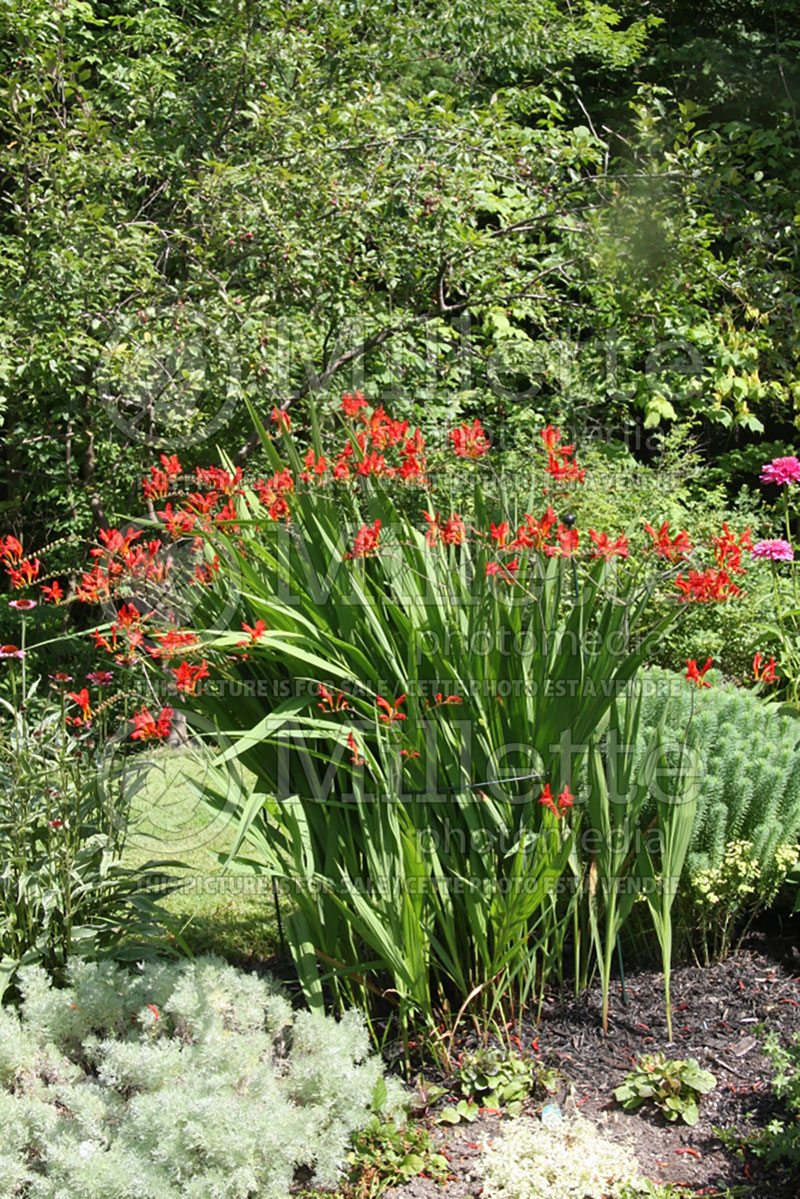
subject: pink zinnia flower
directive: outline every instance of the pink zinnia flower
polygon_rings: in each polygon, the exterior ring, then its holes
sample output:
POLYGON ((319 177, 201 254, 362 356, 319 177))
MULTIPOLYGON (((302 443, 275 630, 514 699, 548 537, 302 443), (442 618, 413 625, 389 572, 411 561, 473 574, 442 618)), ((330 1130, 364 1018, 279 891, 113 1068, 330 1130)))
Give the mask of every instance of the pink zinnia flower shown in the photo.
POLYGON ((18 611, 26 611, 35 608, 37 605, 35 600, 26 598, 22 598, 8 602, 10 607, 18 611))
POLYGON ((781 539, 769 539, 756 542, 751 551, 751 558, 760 558, 778 561, 793 561, 793 549, 789 542, 781 539))
POLYGON ((795 456, 777 458, 763 467, 760 478, 762 483, 774 483, 780 485, 800 482, 800 460, 795 456))

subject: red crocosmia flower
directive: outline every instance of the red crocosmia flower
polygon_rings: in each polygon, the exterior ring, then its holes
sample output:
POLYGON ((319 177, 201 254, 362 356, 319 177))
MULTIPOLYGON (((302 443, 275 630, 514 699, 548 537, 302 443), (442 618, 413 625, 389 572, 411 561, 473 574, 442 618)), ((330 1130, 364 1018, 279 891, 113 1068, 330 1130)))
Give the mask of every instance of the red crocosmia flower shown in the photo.
POLYGON ((197 466, 195 472, 198 482, 203 485, 231 495, 236 489, 241 481, 243 472, 241 467, 237 467, 233 475, 221 468, 214 466, 204 468, 197 466))
POLYGON ((562 434, 560 429, 548 424, 541 434, 548 456, 548 464, 545 469, 557 482, 584 482, 586 471, 571 459, 575 449, 574 444, 568 445, 561 445, 562 434))
POLYGON ((313 447, 309 447, 306 453, 304 460, 305 469, 300 476, 303 482, 311 482, 312 474, 317 477, 317 482, 322 483, 322 476, 328 471, 328 465, 323 454, 317 459, 313 447))
POLYGON ((132 542, 143 536, 142 530, 136 531, 129 527, 123 536, 117 528, 103 529, 98 530, 99 540, 103 543, 103 547, 95 547, 89 551, 91 556, 98 557, 106 553, 124 558, 129 554, 132 542))
POLYGON ((715 559, 719 565, 733 573, 744 573, 744 568, 740 566, 742 549, 753 550, 749 527, 737 538, 736 534, 731 533, 725 521, 723 523, 721 536, 712 538, 715 549, 715 559))
POLYGON ((509 584, 514 583, 514 576, 517 572, 519 567, 519 561, 517 557, 504 564, 496 562, 491 562, 486 564, 485 573, 485 577, 496 577, 509 584))
POLYGON ((291 516, 291 512, 289 504, 285 497, 281 495, 276 498, 269 508, 269 514, 271 519, 277 522, 282 520, 288 522, 291 516))
POLYGON ((9 535, 0 540, 0 557, 7 565, 11 565, 15 564, 21 560, 23 556, 23 548, 21 544, 15 537, 9 535))
POLYGON ((560 447, 556 452, 549 455, 545 470, 556 482, 584 482, 586 471, 568 457, 575 447, 560 447))
POLYGON ((195 694, 197 684, 200 679, 209 677, 206 660, 203 660, 199 666, 193 666, 187 661, 182 661, 178 668, 170 668, 175 677, 175 685, 178 691, 185 694, 195 694))
POLYGON ((166 633, 157 633, 153 635, 159 643, 159 648, 149 648, 150 656, 156 659, 175 657, 184 650, 199 643, 199 639, 196 634, 179 630, 171 630, 166 633))
POLYGON ((403 694, 391 704, 387 700, 380 696, 376 696, 376 705, 384 710, 384 714, 379 714, 378 718, 382 723, 389 724, 396 721, 405 721, 407 716, 399 711, 400 705, 404 703, 407 695, 403 694))
POLYGON ((552 424, 548 424, 541 432, 541 436, 548 454, 554 453, 560 442, 562 437, 561 430, 552 426, 552 424))
POLYGON ((169 707, 163 707, 157 719, 152 716, 147 707, 143 707, 133 715, 134 728, 130 737, 135 740, 164 740, 169 736, 174 710, 169 707))
POLYGON ((280 495, 294 491, 294 479, 290 469, 287 467, 282 470, 275 473, 269 483, 270 486, 274 492, 280 495))
POLYGON ((254 626, 250 626, 242 621, 242 630, 248 634, 250 640, 237 642, 237 647, 256 644, 267 631, 266 621, 258 618, 254 626))
POLYGON ((144 1006, 150 1010, 154 1017, 154 1021, 158 1022, 160 1015, 158 1008, 154 1004, 148 1003, 144 1006))
POLYGON ((193 574, 196 581, 205 586, 209 586, 213 583, 215 578, 219 571, 219 565, 218 556, 216 554, 211 562, 204 563, 195 565, 193 574))
POLYGON ((352 731, 348 734, 347 743, 348 747, 353 751, 353 755, 351 759, 354 765, 358 766, 364 764, 365 759, 359 755, 358 747, 353 734, 352 731))
MULTIPOLYGON (((433 708, 437 707, 441 705, 452 705, 461 704, 465 701, 459 696, 455 695, 445 697, 442 692, 437 692, 434 697, 435 701, 433 708)), ((426 705, 430 707, 430 701, 426 699, 426 705)))
POLYGON ((515 540, 510 543, 510 548, 516 549, 521 548, 533 548, 539 550, 544 549, 553 528, 557 521, 557 515, 550 505, 540 520, 536 520, 532 515, 526 513, 525 524, 518 528, 515 540))
POLYGON ((0 646, 0 659, 7 659, 14 658, 21 659, 26 656, 26 651, 21 650, 18 646, 11 644, 0 646))
POLYGON ((629 555, 628 539, 622 533, 613 543, 609 538, 608 534, 604 532, 599 534, 590 528, 589 534, 596 547, 591 554, 592 559, 602 558, 608 563, 615 555, 626 559, 629 555))
POLYGON ((555 546, 545 546, 545 553, 548 557, 559 556, 567 557, 577 555, 579 540, 578 530, 574 528, 570 529, 565 528, 563 524, 559 524, 556 533, 558 544, 555 546))
POLYGON ((280 431, 288 433, 291 429, 291 422, 288 413, 273 407, 272 413, 270 419, 276 423, 280 431))
POLYGON ((719 602, 740 595, 740 588, 731 581, 730 577, 726 571, 710 568, 703 572, 689 571, 688 576, 685 580, 681 574, 675 580, 675 585, 682 593, 681 602, 719 602))
POLYGON ((431 516, 427 511, 423 511, 423 517, 428 523, 428 528, 426 534, 426 542, 429 547, 433 547, 437 542, 440 536, 441 531, 439 523, 439 512, 437 511, 435 516, 431 516))
MULTIPOLYGON (((209 517, 219 502, 219 494, 213 490, 205 494, 198 492, 190 492, 186 498, 186 507, 189 512, 200 517, 209 517)), ((254 489, 258 491, 260 480, 254 484, 254 489)), ((210 527, 206 523, 203 527, 210 527)), ((162 543, 158 542, 159 548, 162 543)))
POLYGON ((657 533, 649 523, 645 520, 644 527, 651 538, 653 543, 651 547, 656 554, 672 562, 688 557, 693 547, 687 532, 683 529, 672 539, 669 535, 669 522, 665 521, 657 533))
POLYGON ((566 785, 558 797, 558 805, 559 811, 562 815, 566 810, 574 805, 574 798, 571 794, 568 785, 566 785))
POLYGON ((162 453, 160 456, 161 463, 165 471, 171 479, 175 478, 182 473, 182 467, 176 455, 168 456, 162 453))
POLYGON ((21 598, 9 602, 9 607, 10 607, 18 611, 28 611, 34 609, 37 605, 35 600, 28 598, 21 598))
POLYGON ((425 456, 417 456, 409 454, 404 456, 399 471, 399 475, 404 481, 415 480, 421 485, 426 485, 425 469, 427 461, 425 456))
MULTIPOLYGON (((119 627, 128 628, 138 626, 142 619, 142 613, 131 603, 123 603, 118 610, 116 619, 114 623, 119 627)), ((152 613, 147 614, 152 616, 152 613)))
POLYGON ((441 529, 440 534, 442 541, 446 544, 460 545, 466 537, 466 528, 464 522, 457 513, 452 515, 441 529))
POLYGON ((475 460, 481 458, 489 451, 489 441, 479 419, 475 418, 472 426, 464 424, 453 430, 448 435, 457 456, 475 460))
POLYGON ((7 568, 13 588, 18 589, 28 586, 35 582, 40 572, 41 564, 38 558, 31 559, 22 559, 16 568, 7 568))
POLYGON ((49 603, 58 604, 64 599, 64 593, 62 588, 57 580, 49 585, 43 585, 41 588, 42 595, 45 601, 49 603))
POLYGON ((358 532, 354 540, 353 550, 344 555, 344 559, 364 558, 375 552, 379 547, 379 536, 382 523, 380 519, 376 519, 372 526, 363 526, 358 532))
POLYGON ((168 502, 164 510, 158 511, 157 515, 164 523, 170 536, 175 540, 190 535, 197 521, 196 513, 179 509, 173 510, 171 502, 168 502))
POLYGON ((335 699, 330 691, 321 683, 318 686, 318 692, 321 701, 317 705, 319 709, 330 712, 337 711, 343 711, 350 708, 350 704, 345 700, 342 692, 338 693, 335 699))
POLYGON ((357 465, 357 474, 363 477, 367 477, 372 474, 377 477, 387 473, 386 466, 386 462, 384 456, 373 450, 357 465))
POLYGON ((114 652, 116 648, 116 632, 112 633, 112 644, 97 630, 91 630, 90 635, 94 638, 95 644, 97 648, 103 648, 110 653, 114 652))
POLYGON ((559 814, 558 810, 555 805, 551 792, 550 784, 548 782, 545 786, 539 799, 539 803, 550 810, 557 815, 559 814))
POLYGON ((769 662, 762 667, 763 655, 759 652, 755 654, 753 661, 753 673, 756 680, 768 683, 777 682, 781 678, 776 673, 776 663, 774 657, 770 655, 769 662))
POLYGON ((696 660, 686 660, 687 670, 685 677, 687 681, 694 682, 700 688, 705 687, 710 689, 711 685, 705 678, 705 675, 712 665, 712 658, 708 657, 705 664, 702 669, 698 669, 696 660))
POLYGON ((169 493, 170 487, 170 476, 164 471, 160 470, 155 466, 150 467, 150 478, 144 478, 142 481, 142 487, 144 498, 149 500, 166 498, 169 493))
POLYGON ((113 671, 96 670, 86 675, 87 680, 94 685, 100 687, 111 685, 114 679, 113 671))
POLYGON ((498 526, 491 522, 491 539, 496 542, 499 548, 503 548, 506 546, 510 528, 509 523, 504 521, 498 526))
POLYGON ((421 754, 416 751, 410 751, 406 749, 402 749, 400 753, 402 757, 411 758, 420 758, 421 754))
POLYGON ((90 700, 88 688, 82 688, 80 692, 74 693, 67 693, 69 699, 73 700, 81 709, 83 720, 86 721, 90 720, 92 714, 90 706, 90 700))
POLYGON ((359 390, 354 393, 343 393, 341 404, 341 408, 345 415, 352 419, 358 417, 363 410, 369 407, 363 395, 359 390))

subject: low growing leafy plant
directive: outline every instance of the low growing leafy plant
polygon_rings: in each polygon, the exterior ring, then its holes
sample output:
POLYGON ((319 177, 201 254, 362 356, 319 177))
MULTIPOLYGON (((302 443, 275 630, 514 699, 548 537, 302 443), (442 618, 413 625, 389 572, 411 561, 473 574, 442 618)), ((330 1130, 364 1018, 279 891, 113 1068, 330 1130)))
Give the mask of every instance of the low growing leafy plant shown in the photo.
POLYGON ((636 1111, 646 1103, 653 1103, 670 1123, 681 1119, 687 1126, 696 1124, 699 1117, 698 1100, 716 1086, 716 1080, 711 1073, 700 1068, 696 1059, 667 1059, 663 1053, 640 1055, 636 1069, 629 1073, 623 1083, 614 1090, 614 1096, 625 1110, 636 1111))
POLYGON ((389 1187, 404 1183, 422 1172, 442 1182, 450 1172, 447 1158, 436 1151, 429 1131, 421 1124, 404 1124, 399 1126, 392 1120, 383 1119, 376 1115, 372 1117, 368 1125, 356 1135, 353 1149, 346 1155, 350 1166, 344 1193, 345 1199, 375 1199, 389 1187))
POLYGON ((460 1097, 456 1104, 445 1107, 438 1116, 439 1122, 455 1124, 462 1120, 473 1121, 484 1108, 500 1110, 511 1116, 519 1115, 527 1099, 538 1091, 551 1089, 555 1073, 542 1067, 537 1062, 516 1053, 507 1053, 490 1047, 470 1055, 456 1068, 454 1090, 460 1097))

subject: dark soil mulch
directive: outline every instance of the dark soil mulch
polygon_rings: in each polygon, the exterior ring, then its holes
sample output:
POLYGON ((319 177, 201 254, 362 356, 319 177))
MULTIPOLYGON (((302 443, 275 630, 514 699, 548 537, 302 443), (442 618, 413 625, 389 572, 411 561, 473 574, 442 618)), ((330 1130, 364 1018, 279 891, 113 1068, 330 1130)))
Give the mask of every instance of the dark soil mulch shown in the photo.
MULTIPOLYGON (((761 1050, 760 1024, 779 1033, 784 1044, 800 1029, 800 943, 759 933, 751 936, 745 946, 726 961, 708 968, 682 967, 672 974, 673 1043, 667 1041, 662 976, 654 971, 634 973, 626 978, 626 1006, 622 1004, 621 987, 616 983, 607 1037, 602 1034, 600 989, 597 985, 576 997, 551 997, 544 1003, 540 1025, 526 1028, 521 1049, 536 1052, 544 1065, 555 1067, 563 1077, 554 1100, 567 1112, 574 1110, 603 1125, 608 1136, 626 1141, 636 1154, 643 1174, 659 1182, 671 1182, 701 1189, 753 1185, 758 1195, 768 1190, 771 1199, 799 1199, 800 1179, 785 1168, 766 1169, 758 1160, 741 1161, 733 1150, 726 1150, 714 1132, 714 1125, 743 1132, 788 1115, 771 1090, 772 1066, 761 1050), (717 1087, 700 1102, 700 1122, 694 1127, 668 1124, 659 1114, 625 1113, 613 1099, 613 1089, 622 1082, 636 1056, 661 1050, 674 1059, 694 1057, 717 1078, 717 1087)), ((396 1199, 468 1199, 481 1195, 480 1171, 481 1143, 502 1135, 504 1118, 487 1114, 474 1123, 453 1128, 434 1126, 434 1136, 451 1161, 452 1177, 442 1186, 421 1176, 389 1192, 396 1199)), ((461 1048, 468 1051, 479 1044, 467 1038, 461 1048)), ((542 1100, 531 1104, 528 1115, 540 1111, 542 1100)))

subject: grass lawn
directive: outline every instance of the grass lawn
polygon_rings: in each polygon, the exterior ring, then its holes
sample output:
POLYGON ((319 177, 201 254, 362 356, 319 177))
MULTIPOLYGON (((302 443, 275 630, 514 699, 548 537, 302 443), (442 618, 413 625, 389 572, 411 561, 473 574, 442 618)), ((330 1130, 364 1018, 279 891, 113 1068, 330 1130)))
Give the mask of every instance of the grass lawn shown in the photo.
POLYGON ((179 928, 194 953, 216 952, 237 964, 266 960, 278 951, 277 923, 270 879, 263 877, 245 877, 222 872, 220 858, 231 848, 235 830, 234 820, 208 809, 190 783, 202 784, 205 771, 203 751, 190 748, 175 750, 160 747, 128 760, 126 776, 132 798, 127 840, 123 860, 127 866, 139 866, 151 859, 164 859, 185 865, 174 873, 184 879, 184 887, 163 899, 163 906, 176 918, 179 928))

